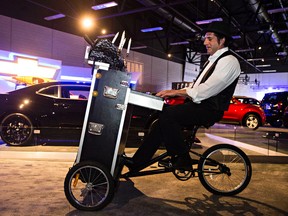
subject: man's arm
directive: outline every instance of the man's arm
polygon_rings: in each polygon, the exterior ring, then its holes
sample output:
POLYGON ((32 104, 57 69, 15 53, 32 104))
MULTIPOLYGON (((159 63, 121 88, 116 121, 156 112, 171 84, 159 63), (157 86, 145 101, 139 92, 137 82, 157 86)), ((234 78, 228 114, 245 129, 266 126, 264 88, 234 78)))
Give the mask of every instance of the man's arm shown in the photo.
POLYGON ((180 96, 187 97, 188 95, 186 91, 186 89, 181 89, 177 90, 165 90, 161 91, 155 95, 163 98, 169 97, 173 97, 180 96))

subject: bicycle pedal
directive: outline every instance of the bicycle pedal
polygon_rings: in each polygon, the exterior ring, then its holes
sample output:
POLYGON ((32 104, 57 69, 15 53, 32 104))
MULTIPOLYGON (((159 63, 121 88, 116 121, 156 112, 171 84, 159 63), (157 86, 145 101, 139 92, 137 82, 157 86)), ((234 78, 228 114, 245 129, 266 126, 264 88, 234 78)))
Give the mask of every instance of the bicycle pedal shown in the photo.
POLYGON ((172 168, 173 165, 172 164, 171 160, 169 159, 164 160, 166 159, 159 161, 158 163, 158 167, 172 168))

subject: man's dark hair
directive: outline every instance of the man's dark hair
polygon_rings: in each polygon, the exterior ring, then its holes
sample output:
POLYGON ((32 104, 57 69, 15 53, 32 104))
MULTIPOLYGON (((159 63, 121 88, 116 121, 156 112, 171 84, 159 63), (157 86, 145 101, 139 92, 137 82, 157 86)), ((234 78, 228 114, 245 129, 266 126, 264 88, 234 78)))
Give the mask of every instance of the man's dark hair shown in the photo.
POLYGON ((213 34, 217 37, 218 43, 220 43, 220 39, 226 38, 225 39, 225 41, 224 46, 227 47, 228 47, 231 41, 230 38, 229 38, 222 34, 218 33, 213 32, 215 33, 213 34))

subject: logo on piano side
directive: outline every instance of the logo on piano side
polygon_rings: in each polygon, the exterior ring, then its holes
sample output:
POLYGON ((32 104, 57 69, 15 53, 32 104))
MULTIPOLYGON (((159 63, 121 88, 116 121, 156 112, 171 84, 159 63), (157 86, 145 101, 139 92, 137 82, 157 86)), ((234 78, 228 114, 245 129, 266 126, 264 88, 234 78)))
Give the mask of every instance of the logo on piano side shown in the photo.
POLYGON ((124 86, 125 87, 129 87, 129 82, 124 80, 123 79, 120 83, 120 85, 124 86))
POLYGON ((122 104, 116 104, 115 108, 119 110, 125 110, 126 109, 126 105, 122 104))
POLYGON ((116 99, 118 95, 119 91, 119 89, 114 88, 107 86, 105 86, 104 89, 103 95, 108 98, 116 99))
POLYGON ((91 122, 90 121, 88 127, 88 131, 90 134, 97 135, 101 135, 103 131, 104 127, 104 125, 102 124, 91 122))

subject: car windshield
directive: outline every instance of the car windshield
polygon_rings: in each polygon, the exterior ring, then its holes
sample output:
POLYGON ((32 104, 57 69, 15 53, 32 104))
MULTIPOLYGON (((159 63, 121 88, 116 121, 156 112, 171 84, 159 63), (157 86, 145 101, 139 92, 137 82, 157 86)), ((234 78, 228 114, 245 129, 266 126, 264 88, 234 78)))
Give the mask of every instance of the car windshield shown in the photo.
POLYGON ((280 100, 283 100, 284 98, 284 94, 268 94, 263 98, 263 102, 275 103, 276 102, 280 100))
POLYGON ((41 89, 37 92, 38 94, 47 96, 51 97, 69 99, 84 99, 84 100, 88 99, 90 88, 89 86, 75 85, 69 85, 63 84, 65 85, 60 85, 50 86, 46 88, 41 89))
POLYGON ((253 98, 245 98, 247 97, 243 98, 239 97, 235 97, 238 101, 245 104, 260 105, 260 102, 257 100, 253 98))

